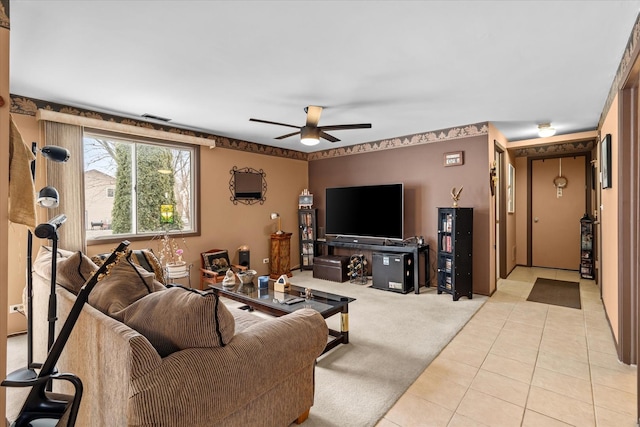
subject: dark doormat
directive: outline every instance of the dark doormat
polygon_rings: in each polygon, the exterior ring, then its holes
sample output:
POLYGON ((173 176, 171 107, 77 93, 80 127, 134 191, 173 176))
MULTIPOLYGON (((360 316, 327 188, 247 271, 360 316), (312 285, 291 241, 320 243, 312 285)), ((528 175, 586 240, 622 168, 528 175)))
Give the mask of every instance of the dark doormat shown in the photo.
POLYGON ((527 299, 529 301, 581 309, 579 283, 575 282, 563 281, 538 277, 527 299))

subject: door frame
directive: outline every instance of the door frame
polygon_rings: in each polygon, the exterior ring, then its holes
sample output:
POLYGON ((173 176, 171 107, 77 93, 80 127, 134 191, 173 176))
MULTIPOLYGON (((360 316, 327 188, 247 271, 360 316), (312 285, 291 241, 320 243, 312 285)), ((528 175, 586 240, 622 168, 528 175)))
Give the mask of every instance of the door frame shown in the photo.
POLYGON ((505 169, 508 165, 505 161, 505 151, 494 139, 494 160, 496 163, 496 176, 498 184, 495 189, 496 195, 494 202, 495 215, 494 232, 496 273, 495 277, 496 287, 499 280, 507 277, 507 271, 506 264, 507 254, 505 249, 507 241, 506 234, 507 215, 506 202, 506 183, 503 178, 506 176, 505 169))

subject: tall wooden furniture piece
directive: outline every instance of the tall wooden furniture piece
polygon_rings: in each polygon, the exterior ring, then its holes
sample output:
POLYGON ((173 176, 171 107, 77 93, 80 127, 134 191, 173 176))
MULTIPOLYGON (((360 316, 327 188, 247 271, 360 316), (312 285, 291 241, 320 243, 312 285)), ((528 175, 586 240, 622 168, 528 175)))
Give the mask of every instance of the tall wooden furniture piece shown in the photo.
POLYGON ((594 279, 595 275, 593 257, 593 236, 594 238, 593 219, 587 214, 585 214, 580 221, 581 250, 580 267, 580 278, 594 279))
POLYGON ((293 276, 290 270, 290 240, 293 233, 275 233, 271 234, 270 271, 270 278, 277 280, 281 275, 285 274, 289 277, 293 276))
POLYGON ((299 236, 300 260, 300 270, 313 270, 313 260, 316 253, 316 243, 317 229, 316 225, 317 209, 302 208, 298 210, 299 236))
POLYGON ((455 302, 461 296, 467 296, 470 300, 472 296, 472 246, 473 224, 473 208, 438 208, 438 240, 437 273, 438 280, 437 289, 438 294, 445 292, 452 295, 455 302))

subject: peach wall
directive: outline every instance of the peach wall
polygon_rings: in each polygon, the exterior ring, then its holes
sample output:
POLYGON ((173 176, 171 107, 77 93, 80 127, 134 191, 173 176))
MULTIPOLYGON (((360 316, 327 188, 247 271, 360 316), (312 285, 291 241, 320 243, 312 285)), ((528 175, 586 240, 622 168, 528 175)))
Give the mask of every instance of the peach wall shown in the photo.
MULTIPOLYGON (((603 138, 607 134, 611 134, 612 157, 612 188, 601 191, 601 198, 600 223, 602 240, 601 245, 600 262, 602 298, 616 341, 618 340, 619 317, 618 296, 618 193, 619 186, 616 181, 618 174, 618 137, 619 133, 618 124, 618 96, 616 95, 606 116, 600 131, 603 138)), ((599 161, 597 164, 599 169, 599 161)))
MULTIPOLYGON (((269 258, 270 244, 270 234, 276 231, 277 222, 270 219, 270 212, 280 212, 283 231, 292 232, 291 243, 291 268, 299 265, 298 253, 299 249, 298 239, 297 212, 298 195, 308 186, 308 170, 306 161, 294 160, 272 156, 218 148, 211 149, 202 147, 201 152, 200 184, 201 199, 201 236, 185 238, 186 246, 184 259, 194 265, 191 276, 192 286, 196 286, 199 281, 200 253, 213 248, 228 249, 233 262, 238 263, 238 246, 248 245, 250 249, 251 267, 261 274, 268 274, 270 265, 261 263, 264 258, 269 258), (230 171, 235 166, 239 168, 250 167, 257 170, 262 169, 266 174, 267 190, 264 204, 245 205, 240 203, 235 205, 230 201, 231 194, 229 189, 230 171)), ((108 251, 112 245, 93 245, 86 250, 90 254, 108 251)), ((132 242, 132 248, 150 247, 156 249, 156 243, 147 241, 132 242)))
MULTIPOLYGON (((261 274, 267 274, 270 266, 262 263, 263 258, 269 258, 269 235, 276 230, 276 222, 270 219, 270 212, 280 212, 283 230, 293 233, 291 243, 291 268, 299 265, 298 253, 297 212, 298 195, 308 186, 308 169, 306 161, 296 160, 229 149, 202 147, 200 156, 201 236, 186 238, 185 260, 193 264, 191 279, 192 286, 196 287, 199 281, 200 253, 213 248, 228 249, 233 262, 238 262, 237 248, 242 245, 248 245, 251 252, 251 267, 261 274), (265 171, 267 185, 265 204, 242 205, 234 205, 230 199, 229 182, 233 165, 239 168, 248 167, 265 171)), ((26 269, 26 227, 13 224, 10 228, 10 239, 16 246, 12 248, 9 261, 9 294, 15 303, 21 302, 22 291, 26 283, 24 273, 26 269)), ((42 145, 38 125, 34 116, 14 115, 14 119, 18 125, 25 141, 35 141, 42 145)), ((101 244, 88 247, 86 252, 90 255, 110 251, 114 244, 101 244)), ((132 241, 131 248, 157 248, 156 242, 146 241, 132 241)), ((38 168, 36 186, 45 186, 44 171, 38 168)), ((13 325, 13 332, 25 331, 26 326, 24 320, 13 325)), ((34 253, 44 243, 36 239, 34 243, 34 253)))

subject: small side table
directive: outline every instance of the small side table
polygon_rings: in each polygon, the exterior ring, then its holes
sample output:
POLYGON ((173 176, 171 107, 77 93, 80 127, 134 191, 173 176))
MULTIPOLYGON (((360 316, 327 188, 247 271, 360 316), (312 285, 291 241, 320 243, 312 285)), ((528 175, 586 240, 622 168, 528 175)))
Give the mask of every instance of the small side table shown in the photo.
POLYGON ((282 275, 285 274, 289 277, 293 276, 290 270, 290 240, 293 233, 281 233, 283 234, 272 233, 271 237, 270 278, 276 280, 282 275))
POLYGON ((192 264, 189 264, 186 271, 181 273, 173 273, 169 274, 168 268, 165 268, 165 277, 168 284, 176 284, 176 280, 187 279, 188 287, 191 288, 191 273, 192 264))

